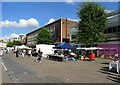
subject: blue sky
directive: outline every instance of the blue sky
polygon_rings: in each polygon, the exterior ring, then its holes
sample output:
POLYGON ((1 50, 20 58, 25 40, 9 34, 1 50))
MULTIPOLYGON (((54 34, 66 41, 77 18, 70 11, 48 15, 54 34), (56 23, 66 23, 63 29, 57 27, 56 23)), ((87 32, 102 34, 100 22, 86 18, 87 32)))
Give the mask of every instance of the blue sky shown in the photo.
MULTIPOLYGON (((80 3, 80 2, 69 3, 63 2, 2 2, 2 24, 4 24, 2 28, 2 35, 3 37, 8 36, 12 34, 25 34, 31 32, 33 30, 37 29, 39 27, 43 26, 49 22, 56 20, 62 17, 63 18, 67 18, 75 20, 78 20, 77 13, 76 15, 77 11, 76 8, 78 8, 80 3)), ((101 5, 105 7, 108 11, 115 10, 119 9, 118 8, 118 3, 116 2, 100 2, 101 5)))

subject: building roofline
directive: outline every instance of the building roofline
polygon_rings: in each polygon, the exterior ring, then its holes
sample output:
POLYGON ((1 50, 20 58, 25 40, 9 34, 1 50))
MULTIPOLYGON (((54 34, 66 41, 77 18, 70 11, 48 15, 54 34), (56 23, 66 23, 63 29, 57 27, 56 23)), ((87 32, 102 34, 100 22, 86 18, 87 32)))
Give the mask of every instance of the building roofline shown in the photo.
POLYGON ((112 11, 106 14, 108 14, 108 17, 120 14, 120 10, 116 10, 112 11))
MULTIPOLYGON (((39 28, 33 31, 26 34, 26 36, 35 32, 41 29, 42 28, 46 27, 62 19, 66 19, 68 18, 60 18, 56 20, 51 23, 50 23, 39 28)), ((69 19, 67 20, 71 21, 73 20, 69 20, 69 19)), ((76 22, 78 21, 73 21, 75 22, 76 22)))
POLYGON ((60 18, 56 20, 51 23, 50 23, 39 28, 33 31, 26 34, 27 35, 28 35, 37 31, 40 30, 40 29, 45 27, 58 21, 62 19, 60 18))

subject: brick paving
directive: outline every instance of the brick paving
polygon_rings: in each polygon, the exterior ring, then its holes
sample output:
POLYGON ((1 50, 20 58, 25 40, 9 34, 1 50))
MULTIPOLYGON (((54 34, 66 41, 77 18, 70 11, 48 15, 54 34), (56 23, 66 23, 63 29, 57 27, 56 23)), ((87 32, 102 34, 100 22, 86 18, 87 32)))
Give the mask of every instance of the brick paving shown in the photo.
POLYGON ((48 75, 52 77, 60 79, 66 83, 118 83, 119 81, 118 75, 117 73, 109 72, 108 70, 108 66, 109 60, 104 59, 96 58, 96 61, 80 61, 82 60, 75 61, 71 61, 61 62, 55 61, 44 59, 43 58, 42 63, 35 62, 35 57, 32 57, 28 58, 27 56, 23 58, 21 57, 18 58, 18 60, 15 56, 15 54, 10 54, 11 59, 13 59, 17 61, 22 63, 22 64, 26 65, 35 70, 38 74, 41 73, 45 76, 49 76, 48 75))

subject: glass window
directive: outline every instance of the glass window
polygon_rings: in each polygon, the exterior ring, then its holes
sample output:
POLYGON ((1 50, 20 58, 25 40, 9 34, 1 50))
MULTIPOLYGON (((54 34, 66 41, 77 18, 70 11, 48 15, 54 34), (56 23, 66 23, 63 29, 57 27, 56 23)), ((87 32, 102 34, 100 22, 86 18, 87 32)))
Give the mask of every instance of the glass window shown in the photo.
POLYGON ((64 24, 65 24, 65 22, 61 23, 64 24))
POLYGON ((77 39, 77 35, 72 35, 72 37, 71 35, 72 39, 77 39))
POLYGON ((108 28, 108 33, 111 33, 112 32, 112 28, 108 28))
POLYGON ((113 32, 117 32, 117 27, 113 27, 112 30, 113 32))
POLYGON ((118 27, 118 32, 120 32, 120 24, 118 27))

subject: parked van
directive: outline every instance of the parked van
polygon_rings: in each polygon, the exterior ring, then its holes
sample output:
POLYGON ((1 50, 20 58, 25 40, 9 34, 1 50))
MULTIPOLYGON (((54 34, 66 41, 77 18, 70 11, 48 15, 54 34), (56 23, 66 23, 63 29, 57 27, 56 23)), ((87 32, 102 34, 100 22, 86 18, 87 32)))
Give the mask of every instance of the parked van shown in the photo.
POLYGON ((40 44, 36 45, 36 49, 38 53, 39 48, 40 49, 42 53, 43 51, 42 57, 47 57, 48 54, 53 54, 54 53, 53 48, 54 46, 55 48, 55 45, 51 45, 43 44, 40 44))

